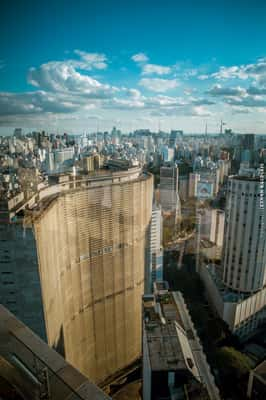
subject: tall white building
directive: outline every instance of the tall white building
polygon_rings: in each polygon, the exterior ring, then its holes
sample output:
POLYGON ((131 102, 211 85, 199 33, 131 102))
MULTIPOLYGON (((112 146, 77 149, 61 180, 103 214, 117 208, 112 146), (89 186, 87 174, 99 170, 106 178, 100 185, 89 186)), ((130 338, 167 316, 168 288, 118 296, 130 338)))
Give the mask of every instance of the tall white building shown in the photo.
POLYGON ((149 242, 148 251, 149 253, 147 259, 145 286, 145 293, 151 293, 152 291, 154 281, 159 281, 163 280, 163 258, 162 235, 162 213, 161 206, 155 203, 154 201, 152 209, 152 216, 149 231, 149 242))
POLYGON ((161 152, 164 162, 172 162, 174 159, 174 149, 169 147, 165 145, 166 146, 162 146, 161 151, 161 152))
POLYGON ((213 211, 212 209, 211 229, 210 236, 210 240, 218 246, 223 247, 224 235, 225 215, 224 210, 215 209, 213 211))
MULTIPOLYGON (((224 268, 223 281, 226 286, 236 291, 245 292, 255 292, 263 288, 266 283, 266 255, 265 212, 261 207, 260 194, 260 181, 258 176, 254 178, 239 176, 234 176, 229 179, 228 197, 226 215, 226 226, 224 256, 224 268)), ((262 199, 264 204, 265 198, 262 199)))
POLYGON ((228 325, 232 332, 238 335, 240 339, 245 340, 255 333, 260 324, 266 321, 266 238, 265 195, 266 180, 263 172, 257 173, 253 170, 248 170, 243 176, 243 171, 237 176, 230 176, 229 181, 225 225, 225 232, 223 252, 223 275, 221 279, 216 265, 200 265, 200 275, 204 282, 210 301, 220 316, 228 325))
POLYGON ((65 167, 64 163, 72 160, 74 156, 74 147, 65 147, 67 148, 51 150, 53 151, 47 153, 47 167, 49 172, 63 172, 65 168, 65 167))
POLYGON ((190 173, 189 176, 189 194, 188 192, 189 197, 195 197, 197 194, 197 185, 200 179, 200 174, 198 173, 190 173))

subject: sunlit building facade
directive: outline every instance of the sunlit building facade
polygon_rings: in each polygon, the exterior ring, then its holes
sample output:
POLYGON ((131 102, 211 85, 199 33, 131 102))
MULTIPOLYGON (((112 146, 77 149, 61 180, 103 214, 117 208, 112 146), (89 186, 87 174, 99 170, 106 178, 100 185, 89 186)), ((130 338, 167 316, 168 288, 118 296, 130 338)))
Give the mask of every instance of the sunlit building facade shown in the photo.
POLYGON ((144 291, 144 273, 146 248, 148 241, 148 232, 152 210, 153 179, 151 175, 143 174, 140 169, 134 168, 116 173, 104 172, 98 176, 80 182, 77 180, 61 193, 44 199, 33 213, 34 226, 38 251, 40 276, 48 343, 62 352, 70 363, 95 382, 100 383, 138 358, 141 352, 141 297, 144 291))

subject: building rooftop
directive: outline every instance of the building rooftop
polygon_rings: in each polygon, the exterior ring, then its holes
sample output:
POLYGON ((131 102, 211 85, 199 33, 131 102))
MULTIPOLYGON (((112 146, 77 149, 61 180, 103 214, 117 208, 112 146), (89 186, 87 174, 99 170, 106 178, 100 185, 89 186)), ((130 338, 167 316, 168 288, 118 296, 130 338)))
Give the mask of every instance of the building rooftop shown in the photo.
POLYGON ((0 344, 0 376, 28 400, 48 398, 52 400, 62 400, 66 399, 77 400, 104 400, 111 399, 83 375, 63 359, 56 351, 52 349, 4 307, 0 305, 0 335, 1 339, 0 344))
POLYGON ((200 380, 199 376, 199 372, 196 366, 195 361, 188 342, 187 333, 184 328, 179 310, 172 292, 165 291, 165 282, 160 282, 158 285, 162 290, 158 292, 157 297, 153 296, 153 300, 150 296, 143 298, 144 316, 144 321, 150 357, 151 367, 153 371, 166 371, 187 370, 194 375, 196 379, 200 380))
POLYGON ((266 360, 265 360, 257 366, 254 370, 254 373, 265 381, 265 385, 266 383, 266 360))
MULTIPOLYGON (((210 372, 203 350, 187 309, 181 293, 169 291, 169 287, 167 281, 155 282, 153 295, 143 295, 144 340, 149 356, 149 361, 152 372, 171 372, 180 373, 180 376, 187 376, 188 380, 187 388, 195 386, 200 387, 205 394, 204 398, 219 399, 219 393, 215 385, 214 379, 210 372)), ((193 399, 192 394, 187 398, 193 399)))
POLYGON ((258 181, 258 182, 262 179, 266 182, 266 178, 265 174, 263 178, 262 178, 261 177, 259 171, 255 171, 257 172, 248 173, 248 171, 246 174, 242 173, 241 175, 232 175, 228 177, 233 180, 247 181, 251 181, 255 182, 258 181))

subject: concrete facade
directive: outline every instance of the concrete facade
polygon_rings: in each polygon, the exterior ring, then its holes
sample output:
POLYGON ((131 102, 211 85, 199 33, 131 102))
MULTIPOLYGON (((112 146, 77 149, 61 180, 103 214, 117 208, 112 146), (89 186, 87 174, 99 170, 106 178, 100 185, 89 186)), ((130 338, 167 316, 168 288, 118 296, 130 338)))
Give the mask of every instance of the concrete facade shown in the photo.
POLYGON ((12 396, 7 398, 34 400, 48 399, 53 400, 107 400, 111 398, 106 395, 72 366, 67 363, 59 354, 52 349, 4 307, 0 304, 0 372, 1 384, 7 382, 12 389, 12 396), (18 396, 13 393, 20 394, 18 396))
POLYGON ((147 262, 146 270, 145 285, 145 293, 152 293, 153 283, 158 280, 161 281, 163 278, 163 259, 162 236, 162 213, 161 206, 154 202, 152 209, 152 215, 150 227, 149 232, 149 242, 147 262))
POLYGON ((256 330, 266 319, 266 288, 263 289, 251 295, 243 295, 235 293, 227 289, 219 278, 214 265, 207 265, 201 264, 199 272, 205 287, 210 303, 221 318, 227 323, 230 330, 237 335, 244 341, 253 335, 256 330))
MULTIPOLYGON (((262 289, 266 284, 266 214, 261 206, 260 186, 260 182, 258 178, 251 178, 239 176, 234 176, 229 179, 228 197, 226 211, 226 225, 225 236, 224 259, 224 271, 223 278, 225 285, 233 290, 249 293, 262 289)), ((265 199, 265 185, 262 195, 262 205, 264 205, 265 199)))
POLYGON ((118 173, 101 175, 76 186, 72 183, 72 188, 46 198, 32 211, 38 252, 41 283, 48 343, 58 349, 70 363, 95 382, 101 383, 108 377, 137 359, 141 352, 141 297, 144 291, 144 277, 145 257, 152 206, 153 180, 151 175, 144 174, 134 169, 118 173))
POLYGON ((179 171, 177 166, 171 165, 169 166, 165 166, 161 167, 160 172, 160 203, 162 207, 162 212, 175 212, 179 215, 180 209, 180 201, 178 193, 178 179, 179 171))
POLYGON ((190 399, 202 398, 206 399, 219 400, 220 396, 195 329, 182 295, 180 292, 169 292, 167 282, 162 281, 154 284, 154 295, 149 295, 143 296, 143 399, 146 400, 171 398, 186 399, 190 399))
POLYGON ((37 257, 36 244, 32 229, 24 227, 22 218, 15 216, 12 222, 9 218, 9 210, 2 214, 0 226, 0 302, 43 339, 46 340, 44 316, 41 294, 40 280, 38 270, 38 261, 37 257))

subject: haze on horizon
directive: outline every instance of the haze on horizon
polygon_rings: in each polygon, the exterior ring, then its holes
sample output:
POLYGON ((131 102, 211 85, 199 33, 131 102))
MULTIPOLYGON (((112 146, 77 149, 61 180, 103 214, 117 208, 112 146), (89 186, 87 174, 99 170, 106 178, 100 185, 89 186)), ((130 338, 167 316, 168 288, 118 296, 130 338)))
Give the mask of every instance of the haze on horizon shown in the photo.
POLYGON ((207 0, 200 2, 193 0, 187 2, 157 1, 154 5, 149 1, 70 1, 66 3, 60 0, 43 3, 34 1, 14 1, 12 5, 5 0, 0 5, 1 38, 0 51, 0 134, 11 134, 16 127, 22 127, 26 131, 43 129, 58 132, 78 133, 100 130, 109 130, 115 125, 125 133, 142 127, 157 131, 160 124, 161 130, 182 129, 186 132, 203 132, 207 123, 209 132, 218 132, 221 118, 236 132, 266 133, 266 29, 266 3, 262 0, 232 2, 225 0, 217 4, 207 0))

